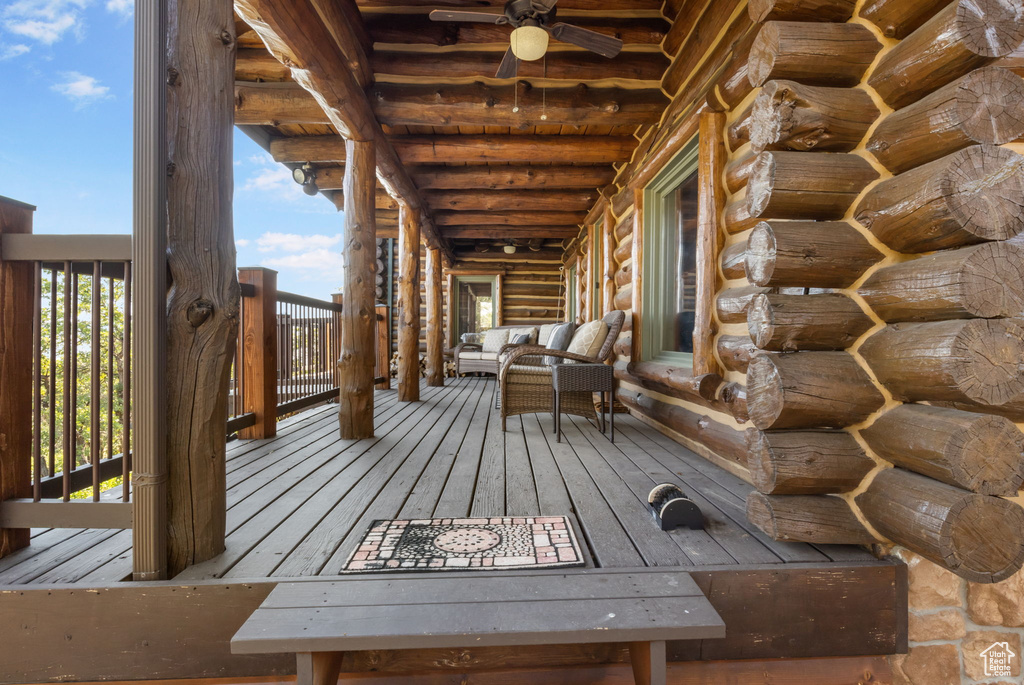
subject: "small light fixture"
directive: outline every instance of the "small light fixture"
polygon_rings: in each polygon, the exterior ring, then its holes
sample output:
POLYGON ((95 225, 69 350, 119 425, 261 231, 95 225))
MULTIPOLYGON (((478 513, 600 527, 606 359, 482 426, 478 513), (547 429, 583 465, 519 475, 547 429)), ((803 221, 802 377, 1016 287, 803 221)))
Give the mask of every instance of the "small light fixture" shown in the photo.
POLYGON ((525 24, 513 30, 510 40, 511 52, 519 59, 525 61, 534 61, 544 56, 548 47, 549 39, 548 33, 542 28, 536 25, 525 24))
POLYGON ((517 249, 516 246, 511 244, 506 244, 503 248, 504 253, 509 254, 515 254, 517 249))
POLYGON ((295 182, 301 185, 303 190, 307 195, 314 196, 320 191, 316 183, 316 172, 309 161, 300 167, 293 169, 292 175, 295 182))

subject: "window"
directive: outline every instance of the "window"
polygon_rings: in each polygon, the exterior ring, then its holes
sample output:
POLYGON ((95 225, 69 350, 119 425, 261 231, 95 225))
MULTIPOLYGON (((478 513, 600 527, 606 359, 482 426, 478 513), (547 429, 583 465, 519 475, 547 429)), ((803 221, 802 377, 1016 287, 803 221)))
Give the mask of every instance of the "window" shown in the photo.
POLYGON ((566 322, 575 322, 577 317, 577 295, 578 287, 577 266, 575 263, 569 269, 566 284, 566 322))
POLYGON ((644 360, 692 365, 694 322, 697 304, 696 258, 698 227, 698 146, 695 138, 655 179, 644 192, 643 269, 642 355, 644 360))
POLYGON ((457 305, 456 334, 457 340, 462 340, 462 335, 468 333, 477 333, 493 328, 493 294, 495 290, 494 276, 482 276, 473 277, 461 276, 456 278, 456 299, 457 305))

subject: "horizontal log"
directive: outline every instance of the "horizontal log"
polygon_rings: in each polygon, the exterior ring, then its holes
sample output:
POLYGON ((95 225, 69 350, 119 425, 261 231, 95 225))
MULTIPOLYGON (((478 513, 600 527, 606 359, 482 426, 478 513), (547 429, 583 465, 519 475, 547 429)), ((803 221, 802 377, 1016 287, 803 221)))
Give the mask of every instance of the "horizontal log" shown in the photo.
POLYGON ((759 492, 751 492, 747 498, 747 518, 771 538, 778 541, 801 542, 820 544, 869 544, 877 541, 860 522, 845 500, 834 496, 796 495, 766 495, 759 492))
POLYGON ((1024 247, 1005 242, 994 242, 953 250, 944 251, 879 269, 868 278, 858 290, 879 317, 888 322, 913 321, 931 321, 970 317, 987 318, 1024 316, 1024 247))
POLYGON ((634 211, 629 211, 624 215, 620 216, 615 226, 614 235, 617 243, 621 243, 628 236, 632 236, 634 225, 634 211))
POLYGON ((586 211, 598 197, 594 190, 444 190, 423 192, 424 203, 433 210, 506 211, 516 211, 520 209, 528 209, 532 211, 586 211))
POLYGON ((619 337, 613 347, 613 354, 617 356, 629 358, 632 353, 632 336, 628 334, 619 337))
POLYGON ((591 87, 581 83, 572 87, 544 88, 542 93, 527 81, 517 81, 515 85, 490 85, 479 82, 468 84, 404 84, 376 83, 367 94, 374 112, 381 124, 392 126, 506 126, 519 129, 531 128, 539 125, 584 126, 638 126, 657 122, 669 100, 657 89, 625 89, 618 87, 591 87))
POLYGON ((1015 497, 1024 483, 1024 434, 1007 418, 973 413, 950 408, 920 405, 902 405, 887 412, 860 433, 875 453, 896 465, 956 486, 982 494, 1015 497))
POLYGON ((532 190, 569 188, 596 189, 606 186, 614 179, 615 170, 605 166, 491 166, 451 167, 409 167, 408 172, 421 191, 438 190, 532 190))
POLYGON ((850 154, 791 152, 762 152, 755 162, 748 181, 746 198, 748 214, 752 217, 772 219, 803 219, 826 220, 841 219, 863 189, 872 181, 878 178, 878 172, 862 157, 850 154))
POLYGON ((235 83, 235 110, 234 121, 236 125, 263 125, 276 126, 284 124, 330 124, 330 119, 310 92, 295 83, 251 83, 242 81, 235 83))
POLYGON ((501 226, 524 226, 547 225, 553 226, 576 225, 582 224, 586 211, 522 211, 510 212, 458 211, 438 211, 434 213, 435 223, 439 226, 478 225, 501 226))
POLYGON ((867 374, 847 352, 800 352, 793 354, 757 354, 750 362, 747 373, 748 401, 751 419, 754 425, 761 430, 777 430, 795 428, 830 427, 839 428, 859 423, 884 404, 884 399, 867 374))
POLYGON ((631 362, 627 369, 629 374, 642 381, 647 381, 685 396, 697 396, 708 401, 713 400, 722 379, 714 374, 705 374, 695 375, 690 365, 677 366, 659 362, 631 362))
POLYGON ((619 387, 617 398, 630 408, 660 424, 687 439, 698 443, 717 455, 741 466, 746 467, 747 453, 744 432, 721 423, 707 416, 676 405, 669 404, 643 394, 619 387))
POLYGON ((723 323, 747 323, 747 308, 751 301, 759 294, 769 292, 769 288, 746 286, 723 290, 716 299, 716 312, 719 320, 723 323))
POLYGON ((761 220, 761 218, 750 215, 748 197, 745 193, 737 196, 728 202, 726 206, 724 219, 725 227, 727 233, 733 235, 741 233, 750 229, 757 225, 761 220))
POLYGON ((751 19, 755 22, 760 22, 778 20, 832 22, 842 23, 851 18, 856 4, 856 0, 750 0, 748 4, 748 11, 751 19))
POLYGON ((759 349, 784 352, 800 350, 845 350, 874 325, 873 320, 861 310, 860 306, 848 296, 839 293, 804 295, 789 295, 765 293, 755 297, 748 307, 747 327, 751 338, 759 349))
POLYGON ((890 324, 867 339, 858 350, 879 380, 897 399, 904 401, 964 401, 997 406, 1010 401, 1024 391, 1024 327, 1010 320, 967 319, 942 322, 890 324))
POLYGON ((718 92, 723 102, 730 108, 734 108, 745 99, 754 88, 750 80, 748 70, 750 62, 750 53, 759 32, 757 25, 750 27, 746 34, 732 44, 731 49, 731 58, 725 68, 717 82, 718 92))
MULTIPOLYGON (((662 10, 664 0, 563 0, 558 3, 559 12, 567 16, 573 16, 585 11, 619 11, 633 13, 643 12, 649 13, 662 10)), ((396 6, 403 8, 412 7, 426 8, 432 10, 442 4, 450 8, 472 8, 483 12, 489 7, 498 12, 503 6, 502 0, 446 0, 442 3, 432 0, 402 0, 401 5, 396 5, 395 0, 355 0, 354 4, 362 8, 370 8, 388 10, 394 10, 396 6)), ((675 16, 671 11, 673 2, 677 3, 682 0, 670 0, 663 12, 668 16, 675 16)))
POLYGON ((746 372, 750 359, 758 350, 748 336, 721 335, 717 338, 716 347, 718 357, 724 367, 732 371, 746 372))
MULTIPOLYGON (((661 52, 636 52, 624 51, 612 60, 597 54, 583 51, 548 50, 544 60, 520 61, 516 78, 536 79, 540 78, 577 81, 612 79, 658 82, 670 62, 661 52)), ((375 74, 411 77, 434 80, 442 75, 447 78, 473 78, 494 76, 501 59, 501 54, 490 50, 467 50, 440 52, 428 52, 384 49, 375 50, 370 60, 371 67, 375 74)))
MULTIPOLYGON (((437 22, 431 21, 426 14, 373 14, 366 15, 365 25, 374 43, 446 46, 480 44, 509 44, 511 30, 510 26, 479 23, 437 22)), ((625 18, 584 15, 572 19, 572 24, 618 38, 628 45, 660 45, 670 26, 662 18, 625 18)), ((500 54, 494 55, 500 62, 500 54)))
POLYGON ((747 431, 749 454, 748 463, 753 483, 760 493, 775 495, 799 495, 841 493, 854 490, 875 466, 875 461, 866 454, 851 434, 843 431, 790 431, 766 432, 753 429, 747 431))
POLYGON ((874 478, 866 491, 856 497, 856 504, 873 528, 895 543, 902 545, 962 577, 975 582, 993 583, 1006 579, 1018 571, 1024 563, 1024 510, 1018 505, 1005 499, 972 493, 902 469, 897 468, 883 471, 874 478))
POLYGON ((631 309, 632 305, 632 299, 633 287, 632 283, 628 283, 619 287, 618 288, 613 299, 613 305, 616 310, 627 311, 631 309))
POLYGON ((696 8, 704 7, 699 16, 688 22, 695 28, 689 32, 662 78, 662 87, 668 95, 676 97, 686 96, 682 89, 686 85, 703 75, 696 70, 703 62, 709 74, 718 70, 706 64, 705 57, 713 58, 717 47, 720 50, 734 42, 750 29, 751 22, 747 16, 732 17, 741 0, 721 0, 716 2, 702 3, 692 3, 696 8))
POLYGON ((996 58, 1009 54, 1024 41, 1024 4, 1018 0, 955 0, 882 57, 868 81, 890 107, 899 109, 996 58))
POLYGON ((848 152, 856 148, 880 113, 867 93, 860 89, 809 86, 792 81, 774 80, 766 83, 755 100, 749 123, 749 133, 752 149, 755 153, 772 150, 848 152))
POLYGON ((533 226, 504 226, 500 228, 476 226, 456 226, 445 226, 439 229, 442 235, 450 239, 464 239, 481 240, 492 239, 496 240, 513 239, 528 239, 537 238, 563 240, 574 237, 578 231, 577 226, 547 226, 543 225, 533 226))
MULTIPOLYGON (((447 135, 443 136, 393 136, 391 140, 400 158, 405 165, 483 162, 526 163, 536 162, 594 164, 619 163, 629 159, 637 142, 632 136, 597 136, 489 135, 447 135)), ((335 135, 301 136, 273 139, 270 145, 271 154, 277 162, 287 163, 322 162, 344 162, 344 141, 335 135)))
POLYGON ((962 150, 884 181, 871 189, 856 209, 856 218, 885 244, 900 252, 924 252, 976 243, 988 240, 1006 240, 1024 232, 1024 156, 1005 148, 980 144, 962 150))
POLYGON ((749 413, 747 399, 746 387, 740 383, 734 382, 724 383, 719 386, 718 393, 716 400, 723 405, 738 423, 745 423, 749 421, 749 413))
POLYGON ((613 256, 616 262, 620 264, 631 258, 633 241, 632 234, 629 234, 616 246, 613 252, 613 256))
POLYGON ((744 154, 736 156, 727 163, 725 169, 725 180, 726 186, 730 193, 736 193, 747 184, 750 171, 758 156, 751 151, 748 151, 744 154))
POLYGON ((912 2, 905 0, 867 0, 860 10, 860 16, 875 24, 886 37, 900 39, 905 38, 936 14, 945 6, 949 4, 950 0, 916 0, 912 2))
POLYGON ((282 82, 291 80, 291 73, 290 68, 279 61, 261 45, 261 48, 239 48, 236 53, 235 78, 240 81, 282 82))
POLYGON ((742 241, 733 244, 722 250, 720 259, 723 275, 727 279, 732 279, 743 278, 745 275, 745 255, 746 243, 742 241))
POLYGON ((763 25, 751 48, 748 75, 751 84, 756 87, 775 79, 788 79, 812 85, 851 87, 858 84, 882 46, 867 27, 857 24, 835 23, 816 23, 785 21, 769 21, 763 25))
POLYGON ((995 67, 986 67, 977 70, 885 118, 873 133, 866 148, 895 175, 977 143, 1000 144, 1008 143, 1024 136, 1024 78, 1006 69, 995 67))
POLYGON ((778 287, 795 286, 829 288, 844 288, 853 284, 868 268, 882 259, 882 254, 875 248, 852 226, 844 222, 775 222, 760 222, 747 238, 745 249, 745 271, 748 279, 755 285, 778 287))
POLYGON ((730 149, 734 151, 739 149, 745 141, 749 141, 750 137, 750 132, 751 116, 753 112, 753 103, 751 103, 736 116, 732 124, 728 127, 727 134, 730 149))
POLYGON ((618 269, 615 274, 614 281, 616 286, 622 286, 632 282, 632 262, 626 264, 618 269))

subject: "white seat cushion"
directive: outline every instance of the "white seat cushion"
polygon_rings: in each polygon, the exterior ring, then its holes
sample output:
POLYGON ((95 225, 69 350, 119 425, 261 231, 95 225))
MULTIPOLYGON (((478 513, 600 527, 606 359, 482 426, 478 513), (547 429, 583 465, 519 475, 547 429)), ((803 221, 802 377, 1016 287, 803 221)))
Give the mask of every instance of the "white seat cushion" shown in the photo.
POLYGON ((498 357, 498 352, 481 352, 478 358, 481 360, 487 360, 496 361, 498 357))
POLYGON ((476 351, 463 351, 459 354, 460 359, 471 360, 480 360, 483 353, 476 351))

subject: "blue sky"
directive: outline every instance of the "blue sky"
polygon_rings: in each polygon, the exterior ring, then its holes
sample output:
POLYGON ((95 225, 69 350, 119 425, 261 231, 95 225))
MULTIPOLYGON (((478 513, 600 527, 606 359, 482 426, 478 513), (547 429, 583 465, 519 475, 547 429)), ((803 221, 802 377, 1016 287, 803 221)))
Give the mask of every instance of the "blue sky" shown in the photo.
MULTIPOLYGON (((35 233, 128 233, 131 229, 131 141, 133 21, 131 0, 0 0, 0 194, 37 206, 35 233)), ((260 265, 278 269, 280 289, 326 299, 341 283, 340 245, 342 217, 325 197, 307 197, 290 178, 287 168, 273 163, 262 149, 236 129, 234 157, 235 183, 234 221, 239 266, 260 265)))

